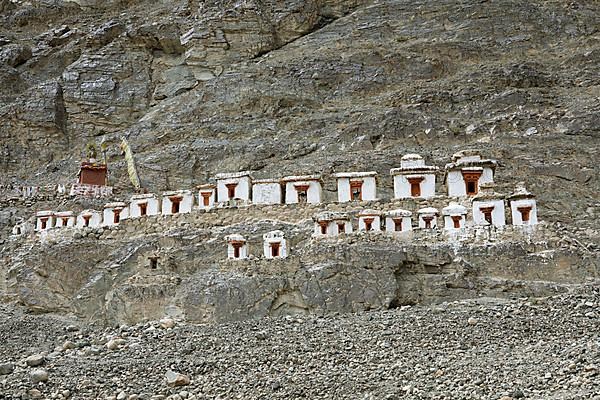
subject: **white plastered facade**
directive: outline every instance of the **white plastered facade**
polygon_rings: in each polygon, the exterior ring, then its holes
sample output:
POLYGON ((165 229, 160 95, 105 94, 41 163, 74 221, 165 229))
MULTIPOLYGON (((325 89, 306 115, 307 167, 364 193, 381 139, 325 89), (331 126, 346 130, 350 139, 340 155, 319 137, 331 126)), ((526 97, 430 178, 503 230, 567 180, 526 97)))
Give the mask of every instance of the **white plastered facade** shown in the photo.
POLYGON ((358 215, 358 231, 381 231, 381 213, 377 211, 373 210, 362 210, 358 215))
POLYGON ((447 173, 446 183, 448 190, 448 196, 453 197, 463 197, 467 196, 466 182, 463 177, 463 172, 481 171, 481 175, 478 181, 479 190, 482 184, 494 183, 494 176, 493 169, 489 167, 464 167, 466 168, 450 170, 447 173))
POLYGON ((455 203, 452 203, 442 209, 442 213, 444 218, 444 229, 449 230, 462 229, 466 227, 467 208, 459 204, 455 203), (457 225, 459 226, 455 226, 455 220, 457 225))
POLYGON ((120 221, 129 217, 129 208, 127 204, 123 202, 116 202, 112 203, 109 203, 104 206, 103 215, 103 219, 102 226, 111 226, 118 225, 120 221))
POLYGON ((437 228, 437 218, 440 212, 436 208, 429 207, 418 210, 418 224, 419 228, 424 229, 432 229, 437 228), (429 223, 428 227, 427 220, 430 218, 429 223))
POLYGON ((415 197, 424 198, 429 198, 435 196, 435 174, 429 173, 424 173, 422 174, 396 174, 393 176, 394 182, 394 197, 397 199, 409 198, 413 197, 411 193, 411 184, 409 179, 418 178, 422 178, 421 185, 421 195, 415 197))
POLYGON ((22 227, 22 224, 17 224, 12 228, 11 233, 11 235, 16 236, 18 236, 24 234, 22 227))
POLYGON ((435 196, 436 176, 437 167, 433 166, 426 166, 422 156, 415 154, 409 154, 402 157, 401 162, 401 167, 391 169, 389 173, 393 176, 394 186, 394 197, 397 199, 412 198, 430 198, 435 196), (418 180, 418 195, 413 194, 411 181, 418 180))
POLYGON ((385 214, 385 228, 386 232, 396 233, 407 232, 412 231, 412 213, 407 210, 398 209, 390 211, 385 214))
POLYGON ((62 212, 57 212, 55 215, 56 219, 55 220, 55 227, 59 228, 66 227, 74 227, 76 224, 76 218, 75 214, 71 211, 64 211, 62 212))
POLYGON ((486 221, 484 212, 482 212, 482 208, 486 208, 493 207, 491 215, 492 219, 492 226, 505 226, 505 207, 503 199, 487 199, 485 200, 474 200, 472 204, 472 208, 473 224, 479 226, 489 226, 490 224, 486 221))
POLYGON ((99 211, 88 209, 90 210, 85 210, 80 213, 77 217, 77 222, 76 226, 79 228, 87 227, 94 228, 101 226, 102 222, 102 215, 99 211), (88 222, 86 226, 86 218, 88 222))
POLYGON ((263 251, 264 257, 268 259, 279 258, 287 258, 287 241, 283 232, 279 230, 275 230, 267 233, 263 235, 263 251), (279 255, 273 255, 274 251, 273 246, 277 246, 277 250, 279 255))
POLYGON ((321 203, 322 195, 322 188, 320 178, 321 177, 312 175, 314 176, 291 176, 283 178, 281 182, 285 184, 285 204, 296 204, 300 202, 298 189, 301 187, 307 187, 306 194, 306 203, 311 204, 317 204, 321 203))
POLYGON ((13 236, 19 236, 28 234, 34 231, 35 231, 35 225, 28 222, 22 222, 17 224, 13 227, 11 232, 13 236))
POLYGON ((251 176, 249 171, 242 171, 244 172, 216 174, 215 178, 217 183, 217 201, 220 203, 225 203, 234 200, 250 201, 251 199, 252 181, 251 176), (230 189, 228 185, 233 186, 233 196, 230 196, 230 189))
POLYGON ((131 197, 129 209, 129 218, 137 218, 139 217, 156 215, 160 214, 160 202, 157 197, 153 194, 139 194, 131 197), (145 208, 145 214, 143 214, 142 209, 145 208))
POLYGON ((216 185, 206 184, 208 185, 202 185, 198 187, 198 208, 205 210, 211 209, 215 206, 216 202, 216 185))
POLYGON ((282 204, 282 192, 281 185, 278 179, 262 179, 260 180, 254 180, 252 184, 252 204, 282 204))
POLYGON ((41 211, 36 213, 36 225, 35 230, 39 232, 51 229, 55 227, 55 211, 41 211))
POLYGON ((374 170, 367 172, 355 172, 337 173, 333 175, 337 180, 337 186, 338 202, 361 201, 368 201, 377 200, 376 178, 377 174, 374 170), (360 198, 354 200, 352 190, 354 185, 360 185, 360 198))
POLYGON ((350 234, 353 230, 352 224, 348 215, 344 213, 330 212, 324 212, 317 215, 314 219, 315 223, 314 228, 314 237, 336 236, 343 234, 350 234), (324 228, 325 232, 322 232, 324 228))
POLYGON ((194 202, 194 196, 190 190, 180 190, 176 191, 163 192, 162 203, 162 215, 168 215, 186 213, 190 213, 192 210, 194 202), (180 199, 179 204, 179 210, 176 212, 174 212, 174 198, 180 199))
POLYGON ((510 200, 512 223, 514 225, 536 225, 538 222, 537 213, 537 209, 536 200, 532 198, 528 199, 524 199, 510 200), (519 208, 530 208, 528 221, 523 221, 523 217, 521 211, 520 213, 519 208))
POLYGON ((452 159, 452 163, 446 165, 446 184, 448 192, 448 196, 453 197, 464 197, 468 195, 467 190, 467 185, 464 174, 480 174, 477 183, 477 193, 480 190, 482 185, 491 184, 494 180, 494 175, 496 164, 496 160, 484 159, 483 160, 478 150, 464 150, 453 155, 452 159))
POLYGON ((228 259, 236 260, 247 259, 249 255, 248 252, 248 247, 246 239, 242 235, 236 234, 232 234, 225 237, 225 239, 227 242, 227 255, 228 259), (238 247, 238 253, 236 256, 236 247, 238 247))

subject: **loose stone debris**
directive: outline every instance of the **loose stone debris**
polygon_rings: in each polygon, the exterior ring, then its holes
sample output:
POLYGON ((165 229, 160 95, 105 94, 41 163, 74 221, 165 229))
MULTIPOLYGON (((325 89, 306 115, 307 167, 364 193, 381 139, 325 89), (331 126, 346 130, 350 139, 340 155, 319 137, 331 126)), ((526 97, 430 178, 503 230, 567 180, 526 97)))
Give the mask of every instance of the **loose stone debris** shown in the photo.
POLYGON ((587 286, 572 293, 549 297, 503 300, 488 298, 450 302, 432 306, 407 306, 386 311, 335 315, 306 315, 209 325, 195 325, 179 321, 167 330, 160 327, 168 319, 108 329, 93 325, 70 331, 65 328, 72 322, 49 315, 22 314, 19 309, 0 305, 0 373, 0 392, 7 399, 25 398, 138 400, 251 399, 286 399, 295 398, 328 399, 411 399, 474 398, 483 400, 560 398, 593 400, 600 398, 600 286, 587 286), (39 356, 48 350, 44 369, 31 369, 22 359, 25 348, 39 356), (78 345, 76 349, 61 350, 65 338, 78 345), (118 351, 112 351, 101 344, 119 342, 118 351))

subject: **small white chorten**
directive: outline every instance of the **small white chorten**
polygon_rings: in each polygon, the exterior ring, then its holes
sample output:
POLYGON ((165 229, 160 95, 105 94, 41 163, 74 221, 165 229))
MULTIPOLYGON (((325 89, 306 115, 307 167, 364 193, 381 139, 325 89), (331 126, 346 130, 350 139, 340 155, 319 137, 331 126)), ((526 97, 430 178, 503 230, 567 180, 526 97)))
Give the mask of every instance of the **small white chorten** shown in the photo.
POLYGON ((199 186, 198 187, 198 203, 200 209, 207 210, 213 208, 216 202, 216 185, 210 184, 204 184, 199 186))
POLYGON ((243 172, 227 173, 221 173, 216 175, 215 177, 217 184, 217 201, 220 203, 226 203, 232 200, 239 200, 249 202, 251 198, 252 183, 251 172, 249 171, 241 171, 243 172))
POLYGON ((313 219, 315 221, 314 230, 314 236, 337 236, 343 234, 347 234, 352 232, 352 225, 348 214, 336 212, 323 212, 316 215, 313 219))
POLYGON ((495 192, 494 189, 495 185, 492 183, 481 184, 479 193, 473 197, 472 207, 473 223, 480 226, 505 226, 505 213, 504 196, 495 192))
POLYGON ((36 228, 35 230, 39 232, 48 230, 54 228, 55 224, 55 212, 47 210, 48 211, 40 211, 36 213, 36 228))
POLYGON ((446 165, 446 176, 445 180, 448 190, 448 196, 455 197, 473 196, 477 195, 482 185, 488 183, 493 183, 494 179, 494 175, 497 164, 495 160, 481 158, 479 151, 475 150, 464 150, 453 155, 453 162, 446 165))
POLYGON ((282 178, 281 181, 285 186, 285 204, 317 204, 321 203, 322 193, 321 179, 319 175, 308 175, 304 176, 290 176, 282 178))
POLYGON ((424 229, 432 229, 437 228, 437 217, 439 213, 438 209, 431 207, 427 207, 418 210, 418 215, 419 223, 418 221, 419 228, 424 229))
POLYGON ((517 186, 515 192, 508 197, 511 209, 512 225, 535 225, 538 223, 537 212, 537 208, 535 196, 526 189, 524 182, 520 182, 517 186))
POLYGON ((386 213, 385 222, 386 232, 406 232, 412 230, 412 214, 409 210, 397 209, 396 210, 392 210, 386 213))
POLYGON ((237 234, 232 234, 225 237, 225 239, 227 242, 227 255, 229 259, 236 259, 234 260, 244 259, 248 258, 248 254, 247 245, 246 239, 241 235, 237 234))
POLYGON ((194 196, 190 190, 180 190, 176 191, 169 191, 163 193, 162 204, 162 215, 172 215, 177 214, 188 213, 192 211, 194 200, 194 196))
POLYGON ((129 218, 135 218, 147 216, 151 216, 160 214, 160 203, 158 199, 155 194, 147 193, 149 194, 138 194, 131 197, 129 209, 129 218))
POLYGON ((281 184, 279 179, 254 179, 252 183, 252 204, 282 204, 282 193, 281 184))
POLYGON ((287 245, 285 237, 284 232, 279 230, 275 230, 267 233, 263 235, 264 244, 263 249, 265 258, 269 259, 276 258, 287 258, 287 245))
POLYGON ((347 172, 337 173, 333 175, 337 180, 337 184, 338 202, 359 201, 367 201, 376 200, 376 180, 377 172, 373 171, 367 172, 347 172))
POLYGON ((444 227, 446 230, 459 229, 465 228, 466 224, 467 208, 455 202, 451 202, 450 204, 442 209, 442 213, 444 217, 444 227))
POLYGON ((76 224, 76 217, 73 211, 65 211, 61 212, 57 212, 55 215, 56 219, 55 220, 55 227, 74 227, 76 224))
POLYGON ((102 222, 102 214, 95 210, 88 209, 83 211, 78 215, 77 220, 76 226, 79 228, 83 228, 87 227, 94 228, 101 226, 102 222))
POLYGON ((129 209, 127 203, 121 202, 114 202, 112 203, 108 203, 104 206, 103 217, 103 226, 111 226, 118 225, 122 219, 128 218, 129 214, 129 209))
POLYGON ((372 231, 381 231, 381 212, 376 210, 367 209, 365 210, 361 210, 358 214, 358 230, 367 232, 372 231))
POLYGON ((421 156, 417 154, 407 154, 401 158, 401 167, 391 169, 389 173, 393 176, 394 182, 394 196, 396 199, 411 198, 429 198, 435 195, 435 179, 436 172, 439 168, 435 166, 426 166, 425 162, 421 156))

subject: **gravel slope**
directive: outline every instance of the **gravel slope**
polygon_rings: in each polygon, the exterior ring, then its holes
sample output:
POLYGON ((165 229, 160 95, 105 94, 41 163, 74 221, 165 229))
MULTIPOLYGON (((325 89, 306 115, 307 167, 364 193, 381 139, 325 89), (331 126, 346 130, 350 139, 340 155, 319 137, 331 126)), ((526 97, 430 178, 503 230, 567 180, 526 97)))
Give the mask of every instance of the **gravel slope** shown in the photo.
POLYGON ((353 315, 303 316, 198 327, 177 321, 170 329, 171 319, 141 325, 106 330, 74 325, 61 317, 21 315, 18 310, 2 309, 0 361, 15 364, 14 372, 0 377, 0 398, 147 399, 210 399, 214 398, 273 399, 305 398, 312 399, 390 399, 403 398, 426 399, 600 399, 600 287, 589 287, 575 293, 548 298, 505 301, 490 299, 457 302, 429 307, 414 307, 353 315), (187 375, 192 380, 189 385, 169 387, 164 376, 168 370, 187 375), (32 384, 30 372, 43 367, 50 375, 47 383, 32 384), (25 358, 38 352, 46 356, 44 364, 37 367, 26 366, 25 358))

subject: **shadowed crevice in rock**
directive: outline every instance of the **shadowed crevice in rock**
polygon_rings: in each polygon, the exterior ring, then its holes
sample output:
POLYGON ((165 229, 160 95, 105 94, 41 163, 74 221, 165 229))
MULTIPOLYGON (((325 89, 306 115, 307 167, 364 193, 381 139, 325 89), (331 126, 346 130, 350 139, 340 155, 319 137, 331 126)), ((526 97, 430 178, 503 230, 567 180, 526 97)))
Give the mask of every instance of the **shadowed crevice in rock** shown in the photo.
POLYGON ((67 127, 68 115, 65 107, 62 87, 59 83, 56 94, 55 110, 55 124, 59 129, 65 136, 67 140, 66 143, 66 148, 69 148, 70 143, 69 136, 67 131, 67 127))

